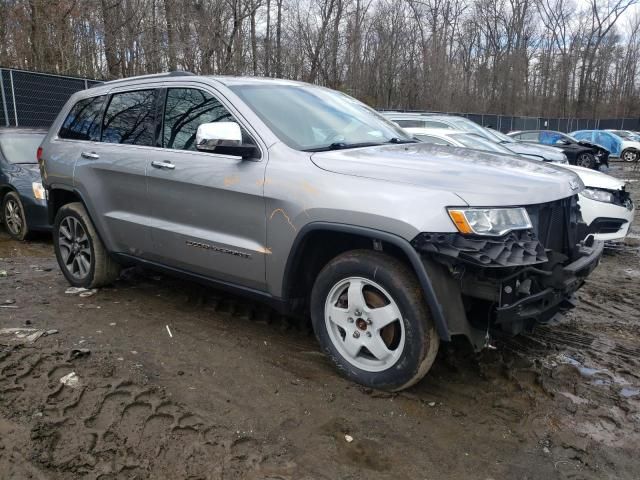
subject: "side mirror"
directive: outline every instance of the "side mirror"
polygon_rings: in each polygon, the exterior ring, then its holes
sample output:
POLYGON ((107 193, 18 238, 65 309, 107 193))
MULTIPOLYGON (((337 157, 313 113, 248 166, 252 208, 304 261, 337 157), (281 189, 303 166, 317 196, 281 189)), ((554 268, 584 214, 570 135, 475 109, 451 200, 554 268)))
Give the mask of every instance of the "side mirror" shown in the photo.
POLYGON ((242 143, 242 134, 240 126, 234 122, 214 122, 199 125, 196 134, 196 149, 200 151, 216 153, 237 156, 244 158, 256 158, 259 154, 258 148, 255 145, 242 143))

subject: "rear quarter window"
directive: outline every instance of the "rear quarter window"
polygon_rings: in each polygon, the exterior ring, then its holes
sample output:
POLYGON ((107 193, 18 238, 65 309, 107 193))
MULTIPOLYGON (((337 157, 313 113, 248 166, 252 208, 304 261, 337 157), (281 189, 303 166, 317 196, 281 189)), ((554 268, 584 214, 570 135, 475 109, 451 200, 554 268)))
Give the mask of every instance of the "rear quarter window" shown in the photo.
POLYGON ((68 139, 94 141, 99 141, 100 137, 100 127, 102 111, 106 96, 100 96, 89 98, 78 101, 72 108, 66 118, 58 134, 60 138, 68 139))

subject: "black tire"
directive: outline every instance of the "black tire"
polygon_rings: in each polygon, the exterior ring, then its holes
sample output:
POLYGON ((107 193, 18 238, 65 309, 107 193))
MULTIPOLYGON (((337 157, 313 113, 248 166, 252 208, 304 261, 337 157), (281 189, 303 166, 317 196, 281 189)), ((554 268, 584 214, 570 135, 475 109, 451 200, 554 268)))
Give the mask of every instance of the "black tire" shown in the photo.
POLYGON ((639 157, 639 152, 635 150, 630 149, 626 149, 628 150, 623 151, 620 158, 624 161, 627 162, 637 162, 639 157))
MULTIPOLYGON (((57 213, 54 224, 53 232, 54 248, 57 260, 64 276, 73 287, 98 288, 112 283, 118 278, 121 267, 110 257, 98 235, 86 210, 80 202, 63 205, 57 213), (80 242, 69 242, 68 237, 64 234, 69 231, 68 225, 80 225, 87 239, 80 242), (71 257, 67 243, 77 244, 82 248, 71 257), (73 273, 75 263, 84 265, 84 270, 78 269, 77 273, 73 273), (89 258, 81 252, 90 252, 89 258)), ((79 238, 85 238, 81 234, 79 238)))
POLYGON ((15 240, 22 241, 28 238, 30 233, 23 205, 19 195, 13 191, 9 191, 4 197, 2 204, 2 221, 9 235, 15 240))
POLYGON ((595 158, 592 154, 587 152, 584 152, 579 154, 575 165, 591 169, 595 168, 596 163, 595 158))
MULTIPOLYGON (((439 338, 419 283, 414 273, 401 261, 384 253, 367 250, 355 250, 340 255, 329 262, 316 277, 311 296, 311 314, 314 331, 322 349, 336 366, 347 378, 366 386, 384 390, 397 391, 408 387, 419 381, 427 372, 435 360, 439 345, 439 338), (376 283, 389 293, 399 310, 403 327, 404 346, 395 363, 384 370, 374 372, 359 368, 337 349, 330 332, 330 320, 325 319, 325 306, 331 293, 340 282, 356 277, 376 283)), ((345 330, 344 342, 347 334, 356 334, 345 330)), ((365 349, 365 356, 369 352, 365 349)))

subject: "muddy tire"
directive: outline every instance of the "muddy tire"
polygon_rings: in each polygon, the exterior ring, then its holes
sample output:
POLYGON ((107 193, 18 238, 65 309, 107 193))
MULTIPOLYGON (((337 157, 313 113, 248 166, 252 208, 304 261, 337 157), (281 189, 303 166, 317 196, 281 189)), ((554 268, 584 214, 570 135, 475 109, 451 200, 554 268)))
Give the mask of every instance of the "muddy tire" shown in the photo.
POLYGON ((54 246, 56 257, 63 274, 69 283, 75 287, 96 288, 110 284, 118 278, 121 267, 110 257, 98 235, 88 214, 81 203, 77 202, 62 206, 56 216, 53 231, 54 246))
POLYGON ((15 240, 22 241, 28 238, 29 234, 29 230, 23 205, 19 195, 15 191, 10 191, 4 197, 2 203, 2 221, 9 235, 15 240))
POLYGON ((579 166, 586 168, 592 169, 595 167, 596 163, 595 158, 591 153, 585 152, 579 155, 576 162, 576 165, 579 166))
POLYGON ((626 162, 634 162, 638 161, 639 156, 639 152, 631 149, 626 149, 628 150, 623 151, 621 155, 621 159, 626 162))
POLYGON ((366 250, 358 250, 345 253, 333 259, 320 272, 313 287, 311 297, 311 314, 314 331, 322 349, 346 377, 365 386, 386 390, 397 391, 413 385, 425 375, 435 360, 439 345, 439 339, 419 283, 414 273, 400 260, 382 253, 366 250))

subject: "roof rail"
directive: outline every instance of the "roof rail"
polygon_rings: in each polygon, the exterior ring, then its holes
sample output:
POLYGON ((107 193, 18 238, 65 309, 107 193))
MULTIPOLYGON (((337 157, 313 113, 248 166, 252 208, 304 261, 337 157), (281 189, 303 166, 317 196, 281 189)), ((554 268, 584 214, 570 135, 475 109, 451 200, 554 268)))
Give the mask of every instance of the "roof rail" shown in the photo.
POLYGON ((151 74, 117 79, 109 81, 104 82, 99 84, 93 85, 88 88, 94 88, 103 85, 111 85, 134 80, 145 79, 164 78, 168 77, 191 76, 195 76, 194 72, 176 70, 178 71, 174 71, 163 73, 151 74))

